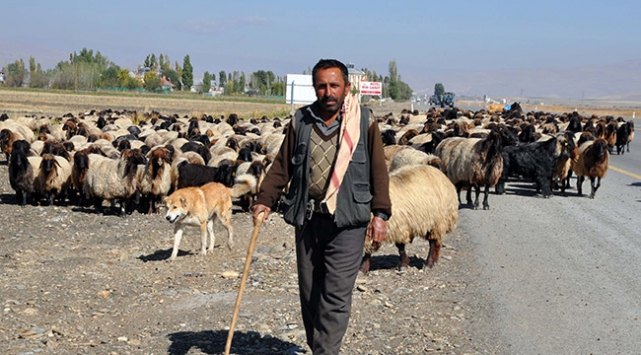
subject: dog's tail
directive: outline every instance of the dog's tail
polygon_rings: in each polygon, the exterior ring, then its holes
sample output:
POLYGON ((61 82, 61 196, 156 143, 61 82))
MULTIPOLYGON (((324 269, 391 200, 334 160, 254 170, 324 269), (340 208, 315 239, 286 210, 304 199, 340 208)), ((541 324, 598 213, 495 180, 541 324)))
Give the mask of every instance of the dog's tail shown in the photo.
POLYGON ((256 177, 247 173, 236 176, 235 182, 231 189, 232 197, 237 198, 250 192, 254 190, 257 184, 256 177))

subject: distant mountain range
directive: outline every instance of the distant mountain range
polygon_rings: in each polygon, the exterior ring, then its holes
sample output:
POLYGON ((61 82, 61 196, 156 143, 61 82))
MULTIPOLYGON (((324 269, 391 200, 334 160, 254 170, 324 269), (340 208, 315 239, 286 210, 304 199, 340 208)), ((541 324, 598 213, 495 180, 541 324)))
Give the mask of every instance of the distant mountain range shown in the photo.
MULTIPOLYGON (((451 91, 461 96, 517 97, 575 99, 641 102, 641 59, 627 61, 610 65, 585 67, 565 68, 546 68, 535 70, 510 70, 444 74, 436 76, 425 76, 413 79, 425 83, 442 83, 447 91, 451 91)), ((433 84, 426 88, 416 88, 410 83, 415 92, 421 94, 433 94, 433 84)))

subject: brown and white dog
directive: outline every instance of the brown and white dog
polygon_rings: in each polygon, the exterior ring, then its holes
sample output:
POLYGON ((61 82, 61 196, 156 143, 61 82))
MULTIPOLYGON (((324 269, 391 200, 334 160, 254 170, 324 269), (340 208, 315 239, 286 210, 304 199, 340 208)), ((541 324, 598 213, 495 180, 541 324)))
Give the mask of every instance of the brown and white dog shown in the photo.
POLYGON ((237 176, 235 184, 231 189, 220 183, 211 182, 198 187, 188 187, 179 189, 163 199, 167 208, 166 219, 174 225, 174 245, 170 260, 175 260, 183 233, 186 226, 196 226, 200 227, 202 241, 201 254, 206 256, 207 250, 207 236, 210 235, 208 251, 213 252, 215 240, 213 229, 213 223, 217 215, 228 232, 229 237, 227 245, 231 249, 233 245, 233 228, 231 224, 231 218, 232 198, 236 198, 249 192, 255 188, 256 180, 252 175, 245 174, 237 176))

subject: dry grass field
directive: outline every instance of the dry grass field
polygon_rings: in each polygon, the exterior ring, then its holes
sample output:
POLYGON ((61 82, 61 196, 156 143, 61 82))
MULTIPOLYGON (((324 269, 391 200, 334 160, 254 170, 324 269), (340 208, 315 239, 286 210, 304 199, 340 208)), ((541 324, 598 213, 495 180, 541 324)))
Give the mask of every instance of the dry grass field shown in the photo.
POLYGON ((205 98, 195 95, 193 99, 183 97, 155 95, 117 94, 76 93, 66 92, 61 93, 12 90, 0 90, 0 113, 6 113, 11 117, 26 115, 60 116, 70 112, 76 114, 94 109, 99 110, 107 109, 118 110, 133 110, 141 112, 148 112, 153 110, 166 114, 190 115, 195 114, 227 115, 231 113, 235 113, 242 117, 261 117, 265 115, 271 118, 276 116, 282 117, 291 111, 291 105, 255 102, 243 102, 223 101, 205 98))

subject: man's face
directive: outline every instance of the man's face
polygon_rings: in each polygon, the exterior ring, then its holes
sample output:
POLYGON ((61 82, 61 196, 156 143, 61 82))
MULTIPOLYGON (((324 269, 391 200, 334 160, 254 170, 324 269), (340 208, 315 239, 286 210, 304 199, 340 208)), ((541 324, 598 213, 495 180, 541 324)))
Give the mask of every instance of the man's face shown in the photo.
POLYGON ((321 110, 334 114, 338 112, 342 107, 345 97, 350 91, 350 83, 345 83, 340 68, 328 68, 317 70, 314 87, 321 110))

